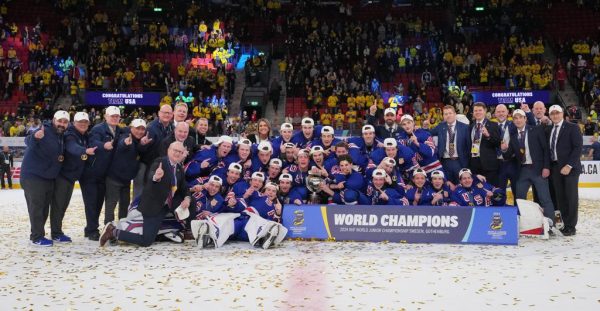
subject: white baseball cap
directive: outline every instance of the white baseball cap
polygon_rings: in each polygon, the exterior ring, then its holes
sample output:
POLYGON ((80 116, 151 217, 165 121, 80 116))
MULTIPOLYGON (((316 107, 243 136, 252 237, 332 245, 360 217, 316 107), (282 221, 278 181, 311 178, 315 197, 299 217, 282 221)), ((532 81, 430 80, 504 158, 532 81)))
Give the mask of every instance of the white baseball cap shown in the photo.
POLYGON ((306 117, 308 118, 303 118, 301 122, 301 125, 307 125, 314 126, 314 120, 311 118, 306 117))
POLYGON ((292 148, 293 148, 296 146, 292 143, 288 143, 290 142, 286 143, 285 142, 284 147, 285 149, 292 148))
POLYGON ((388 108, 384 110, 384 115, 390 114, 390 113, 394 115, 396 115, 396 110, 392 108, 388 108))
POLYGON ((242 166, 238 163, 234 163, 236 162, 232 163, 228 166, 228 170, 236 171, 241 173, 242 171, 242 166))
POLYGON ((293 130, 293 125, 289 123, 285 123, 281 124, 280 130, 293 130))
POLYGON ((395 159, 394 159, 390 157, 385 157, 382 161, 382 162, 386 162, 391 165, 394 166, 396 165, 396 163, 395 159))
POLYGON ((252 143, 249 139, 245 138, 238 140, 238 145, 244 145, 251 146, 252 144, 252 143))
POLYGON ((147 125, 145 120, 141 119, 135 119, 131 121, 130 126, 131 127, 135 127, 135 128, 143 126, 144 127, 148 126, 147 125))
POLYGON ((445 178, 445 174, 441 171, 440 170, 436 170, 431 173, 431 178, 438 177, 445 178))
POLYGON ((519 109, 515 109, 512 114, 513 117, 517 115, 520 115, 524 117, 526 116, 526 114, 523 110, 519 109))
POLYGON ((388 174, 384 171, 386 170, 380 169, 375 169, 372 174, 372 177, 384 177, 384 179, 387 175, 388 174))
POLYGON ((208 182, 215 182, 219 184, 221 186, 223 183, 222 179, 219 176, 213 175, 209 178, 208 182))
POLYGON ((414 122, 414 118, 410 115, 408 114, 404 114, 401 118, 401 122, 404 122, 405 120, 409 120, 413 122, 414 122))
POLYGON ((63 110, 57 110, 54 115, 54 119, 58 120, 62 119, 66 119, 68 121, 70 120, 70 116, 69 113, 63 110))
POLYGON ((557 105, 552 105, 549 109, 549 113, 551 114, 556 111, 561 112, 563 112, 563 110, 561 106, 557 105))
POLYGON ((261 179, 259 180, 263 181, 265 180, 265 176, 264 173, 260 172, 254 172, 251 176, 252 179, 261 179))
POLYGON ((279 178, 279 181, 286 180, 292 182, 293 180, 292 176, 290 175, 292 174, 285 173, 283 174, 281 174, 279 178))
POLYGON ((281 160, 277 158, 274 158, 270 160, 269 165, 274 165, 280 167, 282 167, 282 162, 281 160))
POLYGON ((74 120, 75 122, 84 121, 90 121, 89 119, 89 115, 85 112, 76 112, 74 116, 74 120))
POLYGON ((463 174, 466 174, 467 173, 472 176, 472 174, 471 170, 467 168, 464 168, 460 170, 459 173, 459 178, 461 178, 463 174))
POLYGON ((219 137, 215 144, 215 145, 219 145, 224 142, 230 143, 231 144, 233 143, 233 139, 229 136, 225 135, 223 135, 219 137))
POLYGON ((263 141, 259 143, 257 148, 258 148, 259 153, 261 151, 271 152, 273 150, 271 145, 270 143, 266 141, 263 141))
POLYGON ((375 128, 371 125, 364 125, 362 129, 362 132, 363 134, 367 132, 375 132, 375 128))
POLYGON ((110 106, 106 108, 106 110, 105 114, 110 116, 113 115, 119 115, 119 117, 121 113, 119 108, 115 106, 110 106))
POLYGON ((318 146, 313 146, 310 151, 310 155, 312 155, 317 152, 322 152, 324 151, 323 147, 316 145, 318 146))
POLYGON ((329 126, 324 126, 321 130, 321 134, 329 134, 333 135, 334 134, 334 130, 333 127, 329 126))
POLYGON ((384 147, 397 147, 397 141, 393 138, 386 138, 383 143, 384 145, 384 147))
POLYGON ((417 175, 422 175, 426 177, 426 173, 423 169, 419 168, 418 168, 414 170, 412 176, 413 174, 413 177, 417 175))

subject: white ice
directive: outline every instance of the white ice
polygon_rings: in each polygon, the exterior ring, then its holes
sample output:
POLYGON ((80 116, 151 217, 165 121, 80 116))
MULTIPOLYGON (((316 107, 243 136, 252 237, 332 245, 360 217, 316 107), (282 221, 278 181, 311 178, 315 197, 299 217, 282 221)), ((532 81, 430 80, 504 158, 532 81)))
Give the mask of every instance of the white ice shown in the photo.
MULTIPOLYGON (((76 310, 201 310, 272 310, 276 309, 339 310, 600 310, 600 201, 582 200, 577 235, 573 237, 559 237, 546 241, 529 238, 522 238, 517 246, 446 245, 285 241, 281 248, 269 250, 256 249, 245 243, 238 242, 227 244, 221 249, 197 250, 190 240, 183 245, 159 243, 145 249, 131 246, 117 246, 102 248, 83 238, 84 214, 80 191, 76 190, 65 220, 65 233, 74 238, 73 244, 41 249, 28 245, 29 223, 22 190, 0 190, 0 309, 76 310)), ((600 198, 599 190, 588 193, 600 198)))

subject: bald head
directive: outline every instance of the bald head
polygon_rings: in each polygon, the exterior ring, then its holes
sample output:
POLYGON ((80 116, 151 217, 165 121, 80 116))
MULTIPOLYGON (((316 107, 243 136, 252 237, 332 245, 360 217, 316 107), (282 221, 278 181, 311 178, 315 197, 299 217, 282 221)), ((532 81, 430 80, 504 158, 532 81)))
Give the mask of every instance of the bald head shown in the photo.
POLYGON ((187 150, 181 142, 177 141, 175 141, 169 145, 168 152, 168 156, 170 161, 174 163, 180 163, 184 160, 187 155, 187 150))
POLYGON ((502 123, 502 122, 506 121, 508 114, 508 109, 505 104, 501 104, 497 105, 495 110, 494 115, 498 121, 498 122, 502 123))
POLYGON ((533 107, 532 111, 536 119, 542 119, 544 116, 546 112, 546 108, 544 103, 540 101, 536 101, 533 105, 533 107))
POLYGON ((176 126, 174 132, 174 134, 176 141, 182 142, 188 137, 189 131, 189 125, 185 122, 178 122, 176 126))

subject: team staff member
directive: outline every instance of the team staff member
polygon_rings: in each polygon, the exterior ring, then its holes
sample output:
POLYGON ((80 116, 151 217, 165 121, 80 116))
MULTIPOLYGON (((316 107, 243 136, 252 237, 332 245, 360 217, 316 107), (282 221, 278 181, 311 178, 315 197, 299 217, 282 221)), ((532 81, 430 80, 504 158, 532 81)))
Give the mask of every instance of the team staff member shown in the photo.
POLYGON ((473 114, 474 122, 470 125, 471 141, 471 155, 469 164, 471 169, 474 174, 480 174, 486 177, 486 181, 494 186, 498 186, 498 174, 499 162, 497 158, 501 141, 499 128, 496 123, 486 119, 486 112, 487 108, 484 103, 478 102, 473 105, 473 114))
POLYGON ((382 141, 387 138, 393 138, 397 140, 400 139, 401 132, 403 134, 403 130, 396 122, 396 110, 392 108, 385 109, 384 114, 384 125, 377 125, 377 121, 376 117, 377 105, 371 106, 368 114, 367 119, 368 124, 375 127, 375 133, 378 140, 382 141))
MULTIPOLYGON (((518 177, 518 170, 519 164, 517 159, 514 154, 510 155, 505 155, 500 151, 498 154, 498 159, 500 163, 499 168, 498 187, 501 189, 506 189, 510 180, 511 190, 514 195, 518 192, 516 188, 518 177)), ((508 109, 503 103, 496 106, 494 114, 498 122, 500 133, 501 144, 503 143, 510 144, 511 141, 516 133, 516 128, 513 122, 507 120, 508 114, 508 109)))
POLYGON ((85 208, 86 220, 86 226, 84 230, 84 236, 94 241, 99 240, 99 219, 104 201, 106 189, 106 175, 113 159, 116 144, 116 140, 123 131, 118 125, 120 121, 120 109, 114 106, 110 106, 106 108, 105 116, 105 121, 93 127, 89 135, 89 146, 97 148, 94 155, 87 160, 80 183, 85 208))
POLYGON ((84 112, 77 112, 74 116, 74 123, 68 127, 64 135, 65 148, 64 161, 59 174, 55 180, 55 186, 50 210, 51 234, 53 241, 58 242, 72 242, 71 238, 65 235, 62 230, 62 222, 71 199, 75 181, 80 179, 84 169, 87 159, 91 156, 95 154, 96 147, 88 147, 88 131, 90 122, 88 114, 84 112))
POLYGON ((69 123, 69 114, 65 111, 59 110, 54 114, 54 118, 50 124, 44 124, 36 131, 27 136, 25 140, 27 147, 23 158, 20 181, 23 188, 28 210, 31 228, 30 240, 33 245, 42 246, 53 246, 53 241, 45 238, 44 226, 48 216, 54 190, 55 180, 59 174, 64 160, 64 144, 63 135, 69 123))
POLYGON ((142 141, 146 134, 146 122, 142 119, 134 119, 130 124, 130 133, 123 132, 117 140, 117 144, 114 158, 108 170, 106 181, 105 214, 104 224, 114 221, 114 209, 119 202, 118 217, 120 219, 127 217, 128 208, 131 200, 130 195, 130 186, 132 179, 134 179, 138 171, 140 154, 146 150, 148 144, 143 143, 148 141, 142 141))
POLYGON ((186 157, 183 163, 188 163, 192 159, 194 147, 195 146, 193 138, 189 136, 189 131, 190 129, 188 124, 184 122, 180 122, 175 126, 172 134, 162 140, 160 144, 159 155, 162 156, 166 156, 168 148, 172 142, 177 141, 182 142, 186 148, 188 152, 186 157))
MULTIPOLYGON (((464 167, 468 167, 469 149, 471 145, 471 139, 469 133, 469 125, 457 121, 456 109, 452 106, 448 105, 443 108, 443 115, 444 121, 429 131, 432 136, 438 136, 437 149, 438 156, 441 160, 444 171, 447 175, 447 179, 457 185, 459 181, 459 171, 464 167)), ((425 129, 429 127, 429 123, 426 119, 423 124, 425 129)))
POLYGON ((564 120, 564 114, 562 109, 559 105, 554 105, 549 108, 552 127, 550 139, 551 176, 556 195, 556 202, 561 213, 564 222, 563 235, 568 236, 575 235, 578 216, 578 184, 581 167, 580 157, 582 152, 583 140, 581 132, 577 125, 564 120))
POLYGON ((138 208, 143 216, 143 232, 141 235, 125 231, 117 230, 113 223, 108 223, 104 228, 100 240, 100 246, 104 246, 108 241, 114 239, 146 247, 151 245, 155 240, 162 222, 169 211, 173 212, 179 205, 184 209, 188 209, 192 200, 184 176, 184 172, 181 164, 185 157, 186 150, 182 143, 178 142, 173 142, 168 150, 168 156, 157 158, 150 167, 147 181, 146 181, 138 208))

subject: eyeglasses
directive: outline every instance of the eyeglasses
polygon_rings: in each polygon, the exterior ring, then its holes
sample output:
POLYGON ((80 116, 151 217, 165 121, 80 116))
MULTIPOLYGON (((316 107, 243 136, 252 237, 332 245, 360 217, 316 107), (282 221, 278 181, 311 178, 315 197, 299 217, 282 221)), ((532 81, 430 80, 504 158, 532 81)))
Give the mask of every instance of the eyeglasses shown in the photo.
POLYGON ((173 152, 177 154, 183 154, 187 151, 184 150, 172 149, 173 152))

